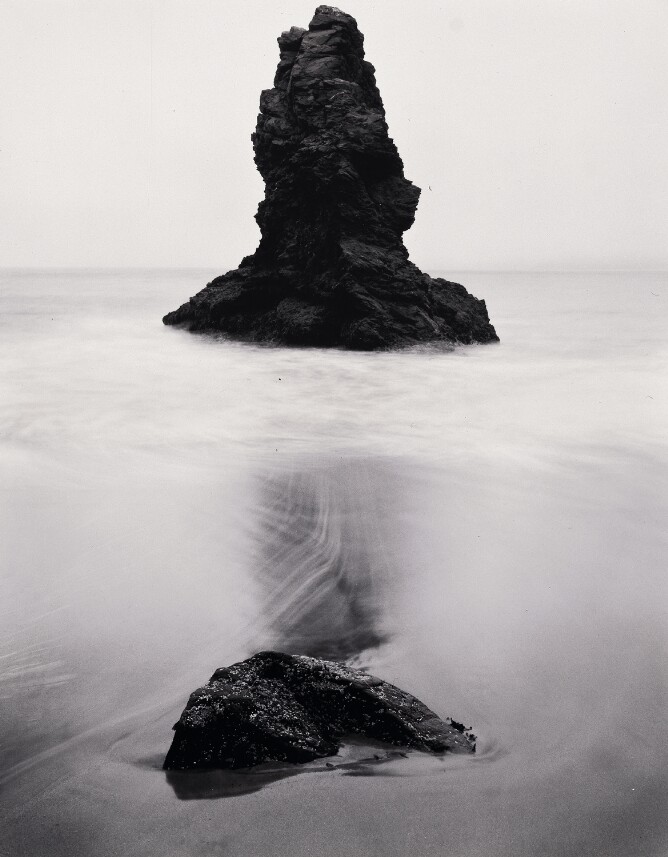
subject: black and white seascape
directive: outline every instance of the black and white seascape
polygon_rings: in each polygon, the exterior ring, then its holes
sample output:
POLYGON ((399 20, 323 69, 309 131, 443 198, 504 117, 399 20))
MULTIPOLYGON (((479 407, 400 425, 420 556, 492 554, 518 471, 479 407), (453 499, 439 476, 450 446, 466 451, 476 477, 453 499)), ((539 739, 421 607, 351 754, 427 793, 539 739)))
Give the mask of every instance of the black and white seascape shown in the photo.
MULTIPOLYGON (((453 345, 446 336, 396 349, 369 351, 235 341, 228 332, 163 326, 161 316, 240 261, 236 246, 216 248, 196 265, 201 248, 191 239, 191 256, 144 257, 135 243, 123 251, 121 221, 96 212, 109 229, 89 253, 71 230, 71 265, 48 249, 58 227, 41 239, 17 221, 17 240, 2 245, 0 280, 0 532, 0 854, 54 857, 333 855, 500 857, 664 857, 668 844, 666 772, 668 446, 668 275, 659 240, 643 233, 616 246, 611 236, 631 216, 593 199, 629 155, 621 149, 596 166, 599 188, 582 189, 582 206, 595 206, 607 225, 578 240, 556 190, 570 175, 563 150, 553 154, 554 213, 495 215, 500 235, 479 250, 497 264, 475 266, 476 240, 469 228, 465 243, 405 235, 413 260, 435 280, 461 283, 485 304, 499 340, 453 345), (327 659, 381 678, 415 697, 475 745, 475 753, 427 753, 360 735, 348 736, 337 753, 300 764, 278 763, 228 770, 162 770, 187 697, 216 671, 265 650, 327 659), (589 246, 599 264, 578 263, 589 246), (418 256, 429 245, 434 265, 418 256), (20 248, 34 247, 34 266, 20 248)), ((257 78, 269 87, 277 56, 256 34, 308 23, 314 8, 299 0, 293 10, 256 1, 229 17, 209 3, 206 22, 182 3, 139 4, 124 22, 101 3, 100 19, 83 3, 66 4, 69 17, 31 0, 57 26, 64 43, 104 21, 107 34, 100 66, 81 50, 101 76, 127 28, 151 26, 156 68, 167 54, 191 75, 198 62, 174 51, 178 26, 183 43, 215 44, 207 29, 229 22, 223 42, 245 45, 237 55, 268 54, 257 78)), ((418 57, 421 44, 498 36, 515 22, 515 50, 529 51, 533 23, 549 24, 558 43, 569 44, 566 18, 547 3, 538 13, 505 5, 429 4, 414 12, 423 36, 405 40, 418 57)), ((424 188, 415 226, 447 202, 430 200, 428 158, 415 157, 405 103, 395 118, 381 60, 383 39, 405 16, 398 3, 360 3, 346 10, 358 19, 407 171, 424 188)), ((641 2, 634 32, 644 34, 646 56, 668 17, 641 2)), ((603 30, 624 41, 623 3, 612 3, 603 30)), ((617 97, 626 105, 646 81, 647 66, 617 97)), ((222 113, 235 93, 206 79, 222 113)), ((250 161, 255 101, 238 158, 250 161)), ((230 237, 243 226, 234 209, 221 218, 230 237)), ((61 211, 61 228, 70 230, 77 215, 72 205, 61 211)), ((597 80, 585 92, 608 93, 609 82, 597 80)), ((599 138, 585 122, 582 148, 599 138)), ((64 79, 74 72, 61 57, 55 66, 64 79)), ((210 150, 201 127, 191 144, 210 150)), ((647 200, 656 236, 658 203, 647 200)), ((86 206, 84 183, 71 198, 86 206)), ((79 165, 83 177, 95 172, 85 158, 79 165)), ((509 173, 521 163, 505 152, 509 173)), ((591 35, 591 11, 579 23, 591 35)))

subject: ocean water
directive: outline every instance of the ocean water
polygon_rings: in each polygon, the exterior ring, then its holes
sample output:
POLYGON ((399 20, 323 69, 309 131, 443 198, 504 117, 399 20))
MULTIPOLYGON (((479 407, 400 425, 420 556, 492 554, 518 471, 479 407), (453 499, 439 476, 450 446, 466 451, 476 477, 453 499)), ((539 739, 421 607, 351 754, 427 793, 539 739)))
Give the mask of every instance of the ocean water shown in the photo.
POLYGON ((453 274, 486 303, 502 342, 496 345, 377 354, 257 347, 163 327, 160 319, 218 271, 5 271, 0 274, 0 563, 0 853, 10 855, 400 855, 625 857, 668 854, 667 727, 668 588, 666 582, 668 487, 668 274, 453 274), (217 669, 267 647, 349 660, 412 692, 440 714, 471 724, 479 738, 476 757, 436 759, 417 754, 366 765, 348 747, 333 769, 307 765, 293 776, 166 776, 160 766, 185 699, 217 669))

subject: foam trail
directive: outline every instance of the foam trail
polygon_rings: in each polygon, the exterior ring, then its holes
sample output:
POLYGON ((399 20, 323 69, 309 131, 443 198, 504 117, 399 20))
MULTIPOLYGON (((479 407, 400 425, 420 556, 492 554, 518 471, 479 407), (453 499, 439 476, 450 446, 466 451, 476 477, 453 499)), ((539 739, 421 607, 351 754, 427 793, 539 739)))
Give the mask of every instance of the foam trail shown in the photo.
POLYGON ((262 480, 256 532, 256 577, 262 592, 263 627, 261 644, 286 651, 343 660, 352 658, 387 641, 389 636, 386 619, 387 589, 392 577, 384 531, 388 522, 388 500, 384 467, 377 462, 352 460, 308 467, 295 465, 289 470, 272 474, 262 480))

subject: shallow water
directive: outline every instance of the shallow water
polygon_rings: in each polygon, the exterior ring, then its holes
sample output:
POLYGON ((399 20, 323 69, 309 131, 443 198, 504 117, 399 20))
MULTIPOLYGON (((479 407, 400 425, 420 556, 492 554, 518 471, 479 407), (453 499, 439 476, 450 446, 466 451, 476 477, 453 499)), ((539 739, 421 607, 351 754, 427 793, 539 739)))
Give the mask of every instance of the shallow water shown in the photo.
POLYGON ((161 326, 159 318, 217 272, 48 272, 3 272, 0 281, 2 529, 0 595, 0 752, 4 854, 281 854, 620 855, 662 855, 668 852, 666 771, 667 595, 666 591, 668 276, 656 274, 575 275, 467 274, 461 280, 486 301, 502 343, 492 346, 369 354, 264 348, 230 343, 161 326), (334 769, 306 768, 296 777, 269 776, 230 789, 170 782, 159 767, 186 696, 218 667, 270 646, 351 660, 414 693, 439 713, 472 724, 480 740, 475 759, 434 759, 415 754, 359 767, 347 750, 334 769))

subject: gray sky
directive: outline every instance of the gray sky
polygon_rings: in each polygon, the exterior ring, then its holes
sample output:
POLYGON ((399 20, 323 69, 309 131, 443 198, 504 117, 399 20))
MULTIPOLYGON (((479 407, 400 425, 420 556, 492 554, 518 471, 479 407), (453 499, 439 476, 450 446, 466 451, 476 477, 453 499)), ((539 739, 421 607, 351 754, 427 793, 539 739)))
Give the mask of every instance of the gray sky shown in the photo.
MULTIPOLYGON (((405 236, 413 260, 427 270, 496 269, 668 269, 668 0, 349 0, 340 7, 357 18, 386 108, 390 131, 404 160, 406 175, 424 190, 414 226, 405 236)), ((311 0, 0 0, 0 187, 0 266, 197 266, 229 269, 255 248, 259 235, 253 216, 264 189, 252 159, 250 136, 255 124, 260 91, 271 86, 278 56, 276 37, 292 24, 307 26, 317 2, 311 0)))

